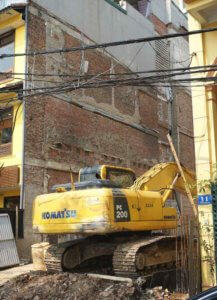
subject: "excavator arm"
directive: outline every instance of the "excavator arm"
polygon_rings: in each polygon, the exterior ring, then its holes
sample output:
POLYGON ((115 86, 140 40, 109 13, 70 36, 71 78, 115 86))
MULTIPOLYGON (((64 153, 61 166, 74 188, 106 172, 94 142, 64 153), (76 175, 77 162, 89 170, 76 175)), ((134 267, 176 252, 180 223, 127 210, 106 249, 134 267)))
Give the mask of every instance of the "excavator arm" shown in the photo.
MULTIPOLYGON (((177 164, 173 162, 167 163, 160 163, 154 166, 142 175, 136 179, 133 185, 130 189, 138 191, 138 190, 149 191, 158 191, 162 193, 163 200, 164 204, 171 194, 172 190, 175 190, 183 194, 186 194, 186 189, 185 184, 180 174, 179 168, 178 168, 177 164)), ((192 195, 196 195, 197 191, 196 190, 196 181, 194 173, 190 171, 183 167, 184 174, 192 195)))

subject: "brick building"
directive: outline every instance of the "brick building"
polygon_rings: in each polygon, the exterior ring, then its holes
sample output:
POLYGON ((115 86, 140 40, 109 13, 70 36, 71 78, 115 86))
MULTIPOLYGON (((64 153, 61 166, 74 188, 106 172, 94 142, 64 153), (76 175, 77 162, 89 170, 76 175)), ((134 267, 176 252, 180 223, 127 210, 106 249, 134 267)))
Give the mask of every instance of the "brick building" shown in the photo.
MULTIPOLYGON (((78 172, 81 167, 104 163, 130 167, 139 175, 157 162, 173 160, 166 137, 167 132, 171 131, 182 163, 194 170, 194 149, 191 98, 190 89, 179 86, 152 86, 130 87, 111 86, 102 88, 79 89, 69 92, 51 90, 45 94, 40 94, 46 89, 66 85, 78 75, 90 75, 90 81, 99 74, 106 74, 107 78, 119 78, 119 73, 167 69, 186 66, 190 63, 188 40, 181 37, 173 40, 114 47, 104 49, 50 54, 42 55, 16 56, 12 59, 4 58, 6 67, 0 67, 0 72, 4 72, 0 86, 2 92, 0 97, 1 111, 0 129, 6 137, 0 144, 0 161, 3 166, 0 178, 0 207, 19 205, 24 211, 24 238, 18 240, 18 246, 21 256, 28 256, 30 245, 40 238, 32 235, 32 202, 36 195, 48 192, 53 184, 70 182, 70 167, 76 180, 78 172)), ((43 0, 25 1, 8 1, 0 2, 0 54, 9 53, 37 52, 43 50, 60 49, 93 44, 178 32, 187 28, 187 18, 175 2, 154 0, 150 1, 129 1, 97 0, 63 0, 47 1, 43 0)), ((183 200, 183 207, 187 214, 191 210, 183 200)), ((78 79, 73 83, 79 85, 78 79)))

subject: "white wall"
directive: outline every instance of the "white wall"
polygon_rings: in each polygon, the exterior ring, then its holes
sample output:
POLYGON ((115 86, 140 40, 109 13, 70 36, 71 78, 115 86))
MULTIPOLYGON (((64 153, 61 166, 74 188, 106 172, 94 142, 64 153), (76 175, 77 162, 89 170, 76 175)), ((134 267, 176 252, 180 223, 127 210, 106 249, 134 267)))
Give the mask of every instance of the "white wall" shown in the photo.
POLYGON ((27 2, 27 0, 0 0, 0 10, 4 9, 9 6, 15 4, 26 4, 27 2))
POLYGON ((169 18, 166 4, 166 0, 151 0, 151 7, 153 8, 151 8, 154 15, 158 17, 163 23, 167 24, 169 18))
POLYGON ((182 13, 180 9, 177 6, 172 3, 171 8, 171 21, 176 27, 180 27, 181 26, 187 29, 188 29, 188 20, 186 14, 182 13))
MULTIPOLYGON (((33 1, 48 10, 55 15, 77 28, 96 43, 101 43, 140 38, 154 35, 154 29, 152 23, 131 6, 127 4, 127 15, 117 9, 105 1, 103 0, 35 0, 33 1)), ((155 68, 155 53, 147 43, 145 44, 139 44, 122 46, 107 48, 107 51, 118 60, 134 71, 147 70, 155 68)))
MULTIPOLYGON (((48 10, 55 15, 77 28, 94 42, 97 43, 111 42, 115 41, 133 39, 144 37, 153 36, 156 34, 152 23, 145 17, 130 5, 128 3, 126 9, 128 14, 125 14, 104 0, 35 0, 33 1, 48 10)), ((155 69, 155 62, 156 54, 148 43, 129 45, 107 48, 108 53, 128 67, 133 71, 142 71, 155 69)), ((173 22, 176 27, 182 26, 187 27, 187 19, 175 5, 171 0, 164 1, 160 0, 151 0, 152 12, 163 22, 166 24, 173 22)), ((178 39, 174 39, 173 46, 174 52, 172 57, 179 62, 188 59, 188 43, 182 38, 178 39)))

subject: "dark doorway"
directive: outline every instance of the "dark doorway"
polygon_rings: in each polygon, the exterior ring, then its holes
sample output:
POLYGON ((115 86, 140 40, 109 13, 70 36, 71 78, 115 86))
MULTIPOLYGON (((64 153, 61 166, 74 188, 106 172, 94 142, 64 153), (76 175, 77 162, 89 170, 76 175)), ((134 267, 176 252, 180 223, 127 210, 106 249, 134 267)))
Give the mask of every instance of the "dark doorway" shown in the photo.
POLYGON ((13 196, 11 197, 4 197, 4 208, 9 209, 16 209, 17 206, 19 209, 20 201, 20 196, 13 196))

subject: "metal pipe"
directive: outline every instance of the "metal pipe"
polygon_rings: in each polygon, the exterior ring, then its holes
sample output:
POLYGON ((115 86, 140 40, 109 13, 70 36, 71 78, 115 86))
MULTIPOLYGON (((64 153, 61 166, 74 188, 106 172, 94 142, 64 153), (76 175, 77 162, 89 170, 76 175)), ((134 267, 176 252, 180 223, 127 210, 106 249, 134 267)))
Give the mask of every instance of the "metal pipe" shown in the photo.
MULTIPOLYGON (((21 170, 21 180, 20 199, 20 209, 24 209, 25 205, 25 190, 24 177, 25 157, 25 133, 26 129, 25 122, 25 117, 26 113, 25 106, 25 97, 23 97, 23 124, 22 128, 23 136, 22 155, 21 170)), ((25 8, 25 43, 26 41, 25 51, 29 50, 28 49, 28 8, 29 0, 25 8)), ((27 74, 28 72, 28 59, 26 56, 25 61, 25 79, 23 85, 24 85, 24 89, 28 88, 27 74)))

